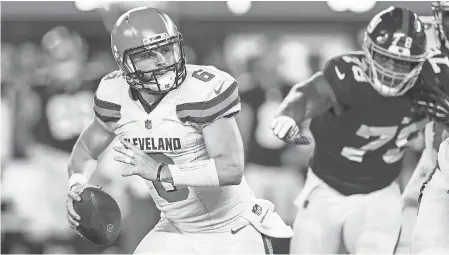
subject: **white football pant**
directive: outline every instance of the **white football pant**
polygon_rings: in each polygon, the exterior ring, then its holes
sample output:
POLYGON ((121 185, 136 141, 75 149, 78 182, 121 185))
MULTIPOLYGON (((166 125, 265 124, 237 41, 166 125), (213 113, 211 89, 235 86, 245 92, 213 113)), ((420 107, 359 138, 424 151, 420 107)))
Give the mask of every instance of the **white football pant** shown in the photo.
POLYGON ((181 232, 171 223, 167 220, 162 218, 152 231, 148 233, 140 243, 133 254, 145 253, 148 254, 160 253, 169 254, 167 253, 176 254, 180 253, 201 254, 273 254, 270 238, 260 233, 251 225, 247 225, 243 227, 232 229, 234 233, 229 230, 223 232, 191 233, 181 232))
POLYGON ((380 190, 367 194, 359 194, 348 196, 344 196, 329 186, 309 169, 304 189, 295 201, 298 211, 293 228, 295 233, 290 245, 290 253, 303 254, 319 253, 324 254, 349 253, 354 254, 362 253, 393 254, 400 233, 402 206, 399 185, 395 182, 380 190))

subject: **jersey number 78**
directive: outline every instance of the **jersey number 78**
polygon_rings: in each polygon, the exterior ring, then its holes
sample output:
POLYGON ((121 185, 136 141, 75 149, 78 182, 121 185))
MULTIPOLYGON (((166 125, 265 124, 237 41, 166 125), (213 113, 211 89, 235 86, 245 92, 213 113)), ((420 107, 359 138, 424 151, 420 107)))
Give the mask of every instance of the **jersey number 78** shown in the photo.
POLYGON ((395 144, 398 147, 387 150, 382 156, 385 163, 390 164, 398 161, 404 156, 404 147, 407 145, 408 139, 411 135, 423 129, 428 119, 424 119, 418 122, 415 122, 402 128, 397 136, 396 135, 399 126, 381 127, 370 127, 362 124, 355 134, 368 140, 372 137, 378 137, 359 148, 348 147, 344 147, 341 152, 341 155, 352 161, 362 162, 365 154, 370 151, 374 151, 385 145, 396 137, 396 138, 395 144))

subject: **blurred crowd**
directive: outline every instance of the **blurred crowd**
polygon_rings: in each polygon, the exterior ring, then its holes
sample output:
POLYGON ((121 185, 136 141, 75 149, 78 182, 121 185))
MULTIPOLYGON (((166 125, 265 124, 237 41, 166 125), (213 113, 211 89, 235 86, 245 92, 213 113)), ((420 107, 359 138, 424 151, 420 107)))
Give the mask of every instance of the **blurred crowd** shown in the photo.
MULTIPOLYGON (((71 148, 85 125, 93 116, 92 106, 94 93, 100 79, 106 74, 117 68, 108 47, 100 48, 75 29, 57 24, 38 39, 17 44, 2 36, 1 51, 1 131, 1 164, 2 253, 131 253, 143 237, 159 221, 159 214, 150 197, 145 184, 137 177, 121 177, 118 170, 120 166, 112 163, 107 150, 98 163, 92 162, 92 167, 99 167, 92 179, 93 183, 101 186, 117 200, 122 210, 123 230, 116 244, 108 248, 94 246, 81 238, 68 226, 65 209, 65 199, 68 183, 66 165, 71 148)), ((243 111, 237 116, 245 147, 246 170, 245 175, 256 196, 268 199, 275 203, 276 209, 286 222, 292 224, 296 214, 293 202, 303 185, 307 168, 313 154, 313 145, 295 147, 286 145, 271 133, 269 126, 276 109, 293 84, 306 78, 323 67, 326 60, 345 51, 357 49, 357 34, 333 33, 325 29, 321 32, 280 32, 276 27, 262 32, 224 30, 208 47, 203 40, 195 39, 194 24, 180 24, 180 29, 184 36, 187 49, 187 60, 190 64, 213 65, 228 72, 238 80, 243 111)), ((288 253, 288 240, 273 243, 278 253, 288 253)), ((105 35, 103 44, 108 46, 109 38, 105 35)), ((234 22, 226 27, 239 27, 234 22)))

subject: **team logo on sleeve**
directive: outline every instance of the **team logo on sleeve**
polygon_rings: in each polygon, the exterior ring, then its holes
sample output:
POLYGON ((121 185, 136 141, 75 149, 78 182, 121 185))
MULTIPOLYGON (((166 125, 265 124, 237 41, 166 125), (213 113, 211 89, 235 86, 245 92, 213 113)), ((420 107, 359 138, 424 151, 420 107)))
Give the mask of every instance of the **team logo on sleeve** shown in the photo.
POLYGON ((221 91, 224 84, 224 81, 218 88, 214 88, 214 90, 217 95, 220 94, 221 91))
POLYGON ((335 71, 337 75, 337 77, 341 80, 343 80, 345 78, 345 74, 340 72, 340 71, 336 65, 335 67, 335 71))

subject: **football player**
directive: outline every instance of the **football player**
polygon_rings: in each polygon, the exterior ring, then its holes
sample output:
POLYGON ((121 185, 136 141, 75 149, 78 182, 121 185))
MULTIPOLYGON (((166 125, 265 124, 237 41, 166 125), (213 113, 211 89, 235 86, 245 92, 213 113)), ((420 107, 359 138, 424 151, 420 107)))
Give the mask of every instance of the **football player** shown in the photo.
POLYGON ((173 21, 165 14, 153 8, 136 8, 125 13, 117 21, 111 33, 111 48, 119 69, 103 78, 94 97, 95 118, 82 134, 74 147, 68 166, 70 191, 67 206, 69 222, 75 230, 80 218, 73 209, 73 201, 79 199, 78 194, 86 184, 91 173, 85 171, 84 164, 91 159, 97 159, 116 136, 120 141, 114 148, 117 152, 115 160, 129 166, 121 175, 126 176, 137 175, 145 179, 152 197, 161 214, 161 219, 154 229, 145 236, 134 253, 196 253, 200 252, 217 253, 265 253, 271 250, 270 237, 288 237, 293 234, 291 230, 273 210, 274 205, 268 201, 255 199, 243 176, 243 144, 234 118, 241 109, 237 83, 232 76, 212 66, 187 65, 182 37, 173 21))
POLYGON ((281 105, 278 116, 272 122, 273 133, 287 142, 296 144, 307 143, 308 139, 299 132, 298 124, 311 117, 310 128, 316 141, 316 152, 303 190, 294 203, 299 207, 294 226, 294 234, 290 248, 290 253, 372 253, 393 254, 400 230, 402 206, 400 196, 400 188, 396 180, 401 168, 401 160, 409 143, 425 126, 428 120, 423 115, 412 111, 412 104, 407 92, 414 87, 417 80, 427 53, 426 45, 427 41, 424 26, 416 14, 406 8, 390 7, 376 15, 370 22, 365 33, 362 52, 355 52, 336 57, 327 62, 323 70, 316 73, 309 79, 294 86, 281 105))
MULTIPOLYGON (((14 131, 16 135, 15 140, 17 156, 23 156, 20 161, 11 162, 11 171, 6 171, 5 181, 15 183, 14 179, 23 176, 29 176, 19 185, 10 185, 8 191, 12 194, 20 194, 21 187, 25 187, 34 196, 29 196, 25 199, 16 199, 18 208, 26 208, 35 207, 33 217, 30 219, 28 229, 33 229, 35 236, 42 236, 44 232, 53 240, 60 240, 63 234, 71 233, 70 228, 66 225, 65 206, 59 202, 65 198, 67 187, 63 180, 68 177, 61 169, 66 167, 71 150, 84 127, 90 120, 93 113, 92 106, 92 99, 98 82, 94 84, 85 78, 82 68, 88 55, 82 49, 81 37, 63 27, 55 27, 45 34, 41 42, 41 47, 29 43, 21 44, 20 51, 20 65, 15 67, 14 71, 21 74, 13 76, 21 86, 16 86, 14 99, 16 112, 14 131), (40 197, 43 201, 38 201, 33 197, 40 197)), ((24 212, 16 211, 19 215, 24 212)))
POLYGON ((439 42, 439 48, 433 51, 432 57, 429 60, 429 68, 423 67, 423 71, 422 75, 427 84, 435 84, 435 86, 425 86, 416 94, 415 99, 416 104, 425 112, 435 120, 433 136, 427 136, 426 140, 434 140, 431 146, 426 146, 433 153, 429 156, 435 158, 437 164, 432 169, 432 173, 429 177, 427 182, 422 186, 421 190, 418 213, 414 229, 411 249, 412 253, 443 253, 441 254, 449 253, 449 230, 445 223, 449 221, 448 191, 449 183, 448 147, 449 99, 448 95, 449 91, 448 83, 449 79, 449 59, 447 55, 449 52, 449 2, 445 1, 432 2, 432 8, 434 20, 434 26, 439 42))
POLYGON ((48 61, 48 65, 39 70, 36 80, 36 84, 33 84, 32 88, 39 102, 41 112, 33 130, 34 135, 39 143, 58 151, 66 153, 65 163, 77 139, 89 121, 93 112, 92 108, 93 104, 91 99, 93 96, 99 81, 100 77, 96 80, 90 80, 85 77, 85 71, 84 66, 87 62, 87 51, 86 46, 79 35, 70 31, 65 27, 58 26, 54 28, 45 34, 41 43, 48 61))

